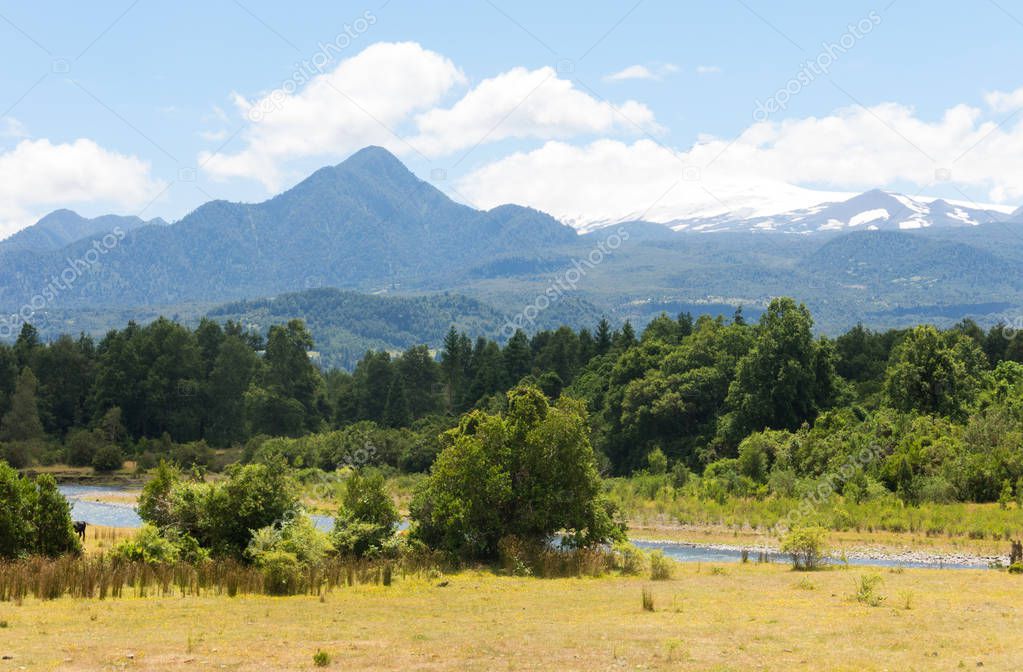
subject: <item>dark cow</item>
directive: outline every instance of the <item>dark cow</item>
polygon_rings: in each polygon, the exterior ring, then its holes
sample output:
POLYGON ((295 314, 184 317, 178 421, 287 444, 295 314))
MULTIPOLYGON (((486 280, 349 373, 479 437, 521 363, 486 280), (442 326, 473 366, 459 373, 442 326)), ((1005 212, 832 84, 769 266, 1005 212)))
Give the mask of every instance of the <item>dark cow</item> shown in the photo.
POLYGON ((74 530, 82 541, 86 540, 85 539, 85 532, 88 524, 84 521, 74 521, 73 526, 74 530))

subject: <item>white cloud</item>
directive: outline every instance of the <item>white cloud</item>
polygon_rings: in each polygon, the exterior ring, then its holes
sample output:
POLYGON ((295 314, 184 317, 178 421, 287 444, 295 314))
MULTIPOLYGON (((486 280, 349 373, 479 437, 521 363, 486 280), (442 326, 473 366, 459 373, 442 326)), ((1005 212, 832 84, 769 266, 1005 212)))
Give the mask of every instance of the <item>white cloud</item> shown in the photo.
POLYGON ((750 175, 734 176, 721 173, 709 174, 686 153, 678 153, 651 140, 643 139, 630 144, 612 140, 601 140, 582 147, 553 141, 534 151, 517 153, 488 165, 463 178, 458 185, 459 192, 486 209, 511 202, 529 205, 583 229, 597 223, 633 219, 662 222, 688 217, 712 216, 738 210, 750 215, 785 211, 819 203, 827 194, 793 186, 774 179, 750 175))
POLYGON ((580 90, 547 66, 534 70, 518 67, 478 82, 450 106, 441 106, 441 101, 469 82, 452 61, 415 43, 378 43, 339 63, 333 71, 310 78, 303 88, 296 80, 252 102, 236 92, 232 95, 235 106, 250 122, 241 136, 245 146, 233 154, 202 152, 197 161, 214 178, 243 177, 257 179, 270 191, 279 189, 286 176, 288 161, 313 157, 336 159, 372 143, 403 155, 415 151, 430 156, 439 156, 510 138, 554 139, 621 132, 659 131, 650 108, 631 99, 613 106, 580 90))
POLYGON ((648 67, 641 65, 631 65, 617 72, 608 75, 603 78, 605 81, 609 81, 644 80, 653 80, 659 78, 648 67))
POLYGON ((225 140, 228 136, 228 130, 219 130, 217 131, 200 131, 198 134, 201 139, 212 142, 219 142, 225 140))
POLYGON ((21 139, 29 136, 26 128, 22 122, 12 117, 4 117, 0 119, 0 138, 8 138, 21 139))
POLYGON ((652 111, 643 104, 630 100, 616 106, 599 100, 576 88, 571 81, 559 78, 551 67, 544 67, 534 70, 516 68, 481 82, 450 108, 429 110, 417 116, 415 121, 420 134, 409 142, 424 154, 435 156, 447 154, 473 146, 483 141, 492 142, 510 138, 550 139, 624 131, 634 133, 641 130, 659 131, 652 111))
POLYGON ((935 121, 921 119, 911 107, 887 102, 867 109, 859 107, 842 108, 827 116, 755 123, 733 141, 708 136, 686 149, 675 151, 645 139, 631 144, 603 140, 579 148, 554 141, 529 153, 518 153, 495 162, 465 177, 458 185, 462 194, 487 208, 505 202, 517 202, 543 209, 563 219, 587 222, 643 215, 655 222, 687 216, 709 216, 729 211, 770 214, 823 201, 829 195, 792 185, 810 185, 845 191, 866 189, 898 183, 911 183, 921 190, 934 189, 939 177, 951 176, 951 182, 969 196, 998 203, 1018 202, 1023 196, 1023 120, 1001 126, 977 108, 961 104, 948 109, 935 121))
POLYGON ((1008 113, 1017 111, 1023 108, 1023 87, 1011 92, 994 91, 985 95, 985 101, 992 110, 997 113, 1008 113))
POLYGON ((621 70, 602 77, 605 82, 614 82, 634 80, 653 80, 658 81, 669 75, 679 71, 679 67, 671 63, 665 63, 653 68, 639 64, 629 66, 621 70))
POLYGON ((0 154, 0 238, 6 237, 31 224, 48 211, 60 207, 86 205, 123 208, 129 210, 142 207, 163 190, 165 184, 151 177, 149 163, 134 157, 107 150, 87 138, 68 143, 54 144, 47 139, 27 140, 20 141, 12 150, 0 154))
POLYGON ((698 65, 696 68, 696 74, 701 75, 718 74, 722 72, 721 67, 713 65, 698 65))
POLYGON ((197 159, 202 168, 216 178, 243 177, 258 179, 269 190, 279 189, 283 176, 283 163, 297 158, 342 156, 370 144, 382 145, 392 149, 401 149, 404 145, 390 132, 417 111, 433 106, 454 86, 465 81, 464 75, 450 60, 415 43, 378 43, 343 61, 332 72, 312 77, 300 91, 294 91, 299 82, 291 80, 278 89, 253 102, 235 94, 235 104, 251 123, 242 135, 246 147, 235 154, 202 152, 197 159))

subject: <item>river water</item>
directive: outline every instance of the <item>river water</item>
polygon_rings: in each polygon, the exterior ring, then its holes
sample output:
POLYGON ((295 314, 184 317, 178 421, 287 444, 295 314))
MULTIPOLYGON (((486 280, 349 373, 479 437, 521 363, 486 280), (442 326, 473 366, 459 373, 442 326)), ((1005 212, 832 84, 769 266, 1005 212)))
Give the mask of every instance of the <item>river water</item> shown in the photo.
MULTIPOLYGON (((100 493, 123 493, 126 489, 115 486, 95 486, 67 484, 58 486, 60 491, 72 504, 72 519, 95 525, 127 528, 140 527, 142 522, 134 507, 129 504, 88 501, 100 493)), ((736 563, 741 561, 741 550, 689 543, 641 541, 632 541, 635 546, 644 550, 660 550, 668 557, 681 562, 736 563)), ((848 565, 867 566, 922 568, 970 569, 985 568, 982 563, 949 563, 934 561, 922 561, 881 558, 847 558, 848 565)), ((310 515, 317 528, 328 532, 333 526, 333 520, 330 516, 310 515)), ((768 553, 769 562, 788 563, 789 557, 776 553, 768 553)), ((759 552, 750 548, 749 561, 755 561, 759 552)))

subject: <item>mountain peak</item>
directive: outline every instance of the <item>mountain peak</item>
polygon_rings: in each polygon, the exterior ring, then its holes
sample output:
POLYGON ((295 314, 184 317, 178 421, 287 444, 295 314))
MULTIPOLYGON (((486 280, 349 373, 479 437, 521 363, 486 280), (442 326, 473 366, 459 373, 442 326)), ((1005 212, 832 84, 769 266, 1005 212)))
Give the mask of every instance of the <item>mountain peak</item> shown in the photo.
POLYGON ((343 167, 376 170, 385 170, 389 171, 398 170, 405 172, 410 172, 404 164, 391 152, 381 146, 370 145, 359 150, 340 163, 337 168, 343 167))

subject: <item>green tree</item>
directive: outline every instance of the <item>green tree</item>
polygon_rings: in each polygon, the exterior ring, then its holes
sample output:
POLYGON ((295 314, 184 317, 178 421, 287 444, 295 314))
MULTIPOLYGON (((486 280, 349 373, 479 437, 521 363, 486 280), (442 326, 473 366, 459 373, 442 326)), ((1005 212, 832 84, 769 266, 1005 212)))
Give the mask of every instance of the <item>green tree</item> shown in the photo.
POLYGON ((31 553, 35 545, 35 536, 34 521, 35 491, 30 481, 26 478, 22 477, 11 467, 6 462, 0 461, 0 558, 10 559, 31 553))
POLYGON ((56 557, 70 553, 77 554, 81 552, 80 540, 73 529, 70 508, 67 500, 58 490, 56 481, 52 476, 45 474, 36 478, 36 493, 34 505, 35 552, 50 557, 56 557))
POLYGON ((111 443, 106 443, 99 447, 93 456, 92 465, 97 472, 109 473, 121 469, 124 461, 123 454, 119 446, 111 443))
POLYGON ((398 512, 391 498, 387 493, 383 476, 377 472, 366 474, 355 472, 345 481, 345 493, 335 523, 332 539, 335 547, 339 553, 361 557, 369 553, 380 550, 387 539, 393 536, 396 525, 399 519, 398 512))
POLYGON ((10 410, 5 414, 0 422, 0 440, 11 441, 27 441, 42 438, 44 431, 39 415, 37 396, 38 381, 31 369, 25 367, 19 377, 12 397, 10 410))
POLYGON ((974 338, 958 330, 940 332, 932 326, 919 326, 910 331, 902 342, 894 351, 886 373, 884 388, 886 399, 891 406, 901 411, 939 414, 959 419, 964 418, 978 395, 986 362, 986 357, 974 338))
POLYGON ((258 374, 261 363, 255 352, 238 336, 227 336, 221 341, 214 359, 207 386, 207 416, 205 421, 206 437, 213 446, 227 446, 244 440, 249 432, 246 411, 245 394, 258 374))
POLYGON ((504 367, 508 377, 512 384, 516 384, 532 371, 532 363, 533 357, 528 338, 524 331, 518 329, 508 341, 502 354, 504 362, 504 367))
POLYGON ((748 433, 766 428, 796 430, 802 423, 813 419, 822 407, 830 402, 828 391, 834 388, 834 369, 822 344, 814 341, 812 318, 804 305, 797 305, 791 298, 773 299, 759 323, 753 348, 738 362, 735 378, 730 387, 727 402, 734 415, 734 423, 729 440, 736 441, 748 433))
POLYGON ((491 558, 497 554, 499 540, 507 534, 538 542, 565 530, 567 542, 586 545, 619 538, 622 532, 612 521, 612 509, 603 497, 583 404, 566 398, 553 408, 539 389, 519 386, 508 393, 508 411, 501 416, 475 411, 463 417, 458 428, 444 434, 445 447, 439 455, 424 486, 414 496, 412 511, 416 536, 428 544, 464 557, 491 558))

